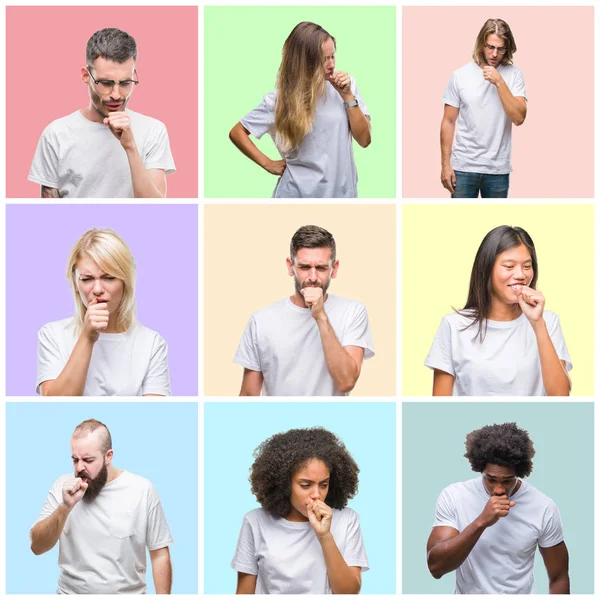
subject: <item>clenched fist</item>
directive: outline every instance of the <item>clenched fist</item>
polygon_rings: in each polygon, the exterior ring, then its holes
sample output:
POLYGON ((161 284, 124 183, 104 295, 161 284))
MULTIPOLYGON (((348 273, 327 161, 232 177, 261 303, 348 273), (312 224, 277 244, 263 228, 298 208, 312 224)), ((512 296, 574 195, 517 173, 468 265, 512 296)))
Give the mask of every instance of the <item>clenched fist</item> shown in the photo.
POLYGON ((519 304, 527 319, 532 323, 534 323, 542 319, 545 303, 545 298, 542 292, 533 289, 527 286, 522 286, 521 288, 516 290, 519 304))
POLYGON ((302 289, 301 293, 308 308, 310 308, 312 316, 316 319, 322 318, 326 316, 324 308, 324 302, 323 289, 320 287, 314 286, 309 286, 302 289))
POLYGON ((307 513, 309 521, 315 532, 317 537, 321 537, 329 533, 332 519, 332 509, 320 500, 315 500, 307 504, 307 513))
POLYGON ((505 517, 509 514, 509 510, 517 504, 513 501, 508 499, 508 495, 503 495, 501 496, 491 496, 480 516, 480 520, 484 527, 488 527, 493 525, 501 518, 505 517))
POLYGON ((498 85, 502 81, 502 77, 496 68, 488 65, 488 66, 483 67, 483 75, 486 80, 495 85, 498 85))
POLYGON ((84 321, 83 333, 88 336, 91 341, 95 343, 99 338, 99 334, 108 327, 109 321, 108 303, 104 302, 99 303, 97 298, 94 298, 88 306, 84 321))
POLYGON ((131 127, 130 118, 128 114, 124 111, 119 111, 115 112, 110 112, 108 116, 104 118, 103 122, 107 125, 115 137, 119 140, 121 144, 126 150, 135 148, 135 141, 131 127))
POLYGON ((66 506, 68 510, 72 510, 75 505, 82 499, 88 487, 88 483, 84 482, 81 478, 77 477, 69 480, 63 485, 62 493, 63 497, 63 502, 66 506))

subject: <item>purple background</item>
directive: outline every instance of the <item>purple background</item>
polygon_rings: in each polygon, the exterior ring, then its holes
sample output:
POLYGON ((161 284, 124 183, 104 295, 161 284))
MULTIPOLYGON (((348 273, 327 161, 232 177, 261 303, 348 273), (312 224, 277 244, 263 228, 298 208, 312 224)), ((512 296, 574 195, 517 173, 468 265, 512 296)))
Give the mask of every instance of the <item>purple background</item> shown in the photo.
POLYGON ((37 332, 46 323, 74 315, 73 293, 65 275, 68 256, 77 239, 88 229, 109 227, 115 230, 131 248, 136 264, 136 286, 137 318, 144 325, 159 332, 168 344, 171 381, 173 395, 197 396, 198 384, 198 229, 197 206, 193 205, 8 205, 6 209, 7 246, 6 319, 7 395, 35 396, 37 357, 37 332))

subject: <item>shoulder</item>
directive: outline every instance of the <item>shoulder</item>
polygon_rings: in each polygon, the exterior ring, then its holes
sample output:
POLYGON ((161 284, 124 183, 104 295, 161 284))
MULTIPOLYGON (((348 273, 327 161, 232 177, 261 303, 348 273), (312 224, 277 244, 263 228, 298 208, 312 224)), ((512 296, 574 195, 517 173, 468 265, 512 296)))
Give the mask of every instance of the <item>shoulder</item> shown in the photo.
POLYGON ((543 314, 544 321, 548 324, 554 323, 559 320, 559 316, 554 312, 549 310, 545 310, 544 309, 543 314))
POLYGON ((64 319, 50 322, 41 327, 38 332, 38 336, 43 337, 58 337, 62 335, 66 332, 70 334, 71 332, 74 333, 75 327, 75 321, 74 317, 69 317, 64 319))
POLYGON ((528 496, 540 509, 544 510, 551 506, 552 507, 556 507, 555 502, 548 496, 536 488, 528 482, 523 479, 521 485, 522 485, 521 494, 524 496, 528 496))
POLYGON ((340 310, 357 313, 358 312, 366 312, 366 306, 361 302, 356 300, 335 295, 329 293, 327 303, 331 302, 331 307, 340 310))
POLYGON ((121 482, 129 488, 137 489, 142 492, 156 493, 154 486, 150 480, 140 475, 124 470, 121 475, 117 479, 123 478, 121 482))
POLYGON ((252 510, 246 513, 243 518, 244 522, 247 522, 253 527, 257 526, 261 523, 267 521, 272 521, 273 519, 269 514, 264 508, 260 507, 252 510))
POLYGON ((473 60, 453 71, 453 75, 459 78, 465 76, 471 75, 481 69, 473 60))
POLYGON ((74 112, 67 115, 54 120, 46 126, 44 130, 44 134, 51 134, 61 132, 68 128, 75 123, 79 122, 81 118, 83 118, 78 109, 77 111, 74 112))
POLYGON ((451 313, 447 313, 442 319, 442 323, 449 327, 453 330, 459 331, 473 323, 475 316, 472 311, 462 311, 458 312, 454 311, 451 313))
POLYGON ((252 313, 251 319, 252 319, 258 322, 264 319, 272 319, 273 315, 281 313, 285 311, 290 300, 288 296, 282 299, 272 303, 252 313))
POLYGON ((358 513, 351 508, 347 507, 341 509, 332 509, 333 518, 341 522, 351 523, 356 522, 360 520, 358 513))
POLYGON ((127 334, 137 339, 141 339, 144 343, 153 344, 166 344, 164 338, 156 331, 147 327, 139 322, 135 321, 131 327, 128 331, 127 334))
POLYGON ((500 67, 508 73, 523 75, 523 73, 522 69, 517 66, 513 64, 510 64, 506 65, 502 65, 504 66, 500 67))
POLYGON ((148 129, 153 130, 166 130, 164 123, 157 119, 131 110, 129 109, 125 109, 130 118, 131 122, 135 125, 140 125, 148 129))
POLYGON ((457 498, 462 497, 466 494, 470 494, 474 492, 479 481, 478 477, 465 481, 452 483, 443 489, 440 495, 440 497, 444 496, 445 497, 453 499, 457 498))

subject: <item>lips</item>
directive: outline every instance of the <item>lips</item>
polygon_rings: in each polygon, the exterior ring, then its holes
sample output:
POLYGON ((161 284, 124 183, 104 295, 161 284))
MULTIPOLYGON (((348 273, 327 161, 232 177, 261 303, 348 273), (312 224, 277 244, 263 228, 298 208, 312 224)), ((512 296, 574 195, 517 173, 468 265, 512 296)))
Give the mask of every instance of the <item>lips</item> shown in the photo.
POLYGON ((509 287, 516 291, 520 291, 524 286, 526 284, 510 284, 509 287))
POLYGON ((122 102, 117 102, 119 103, 106 103, 106 105, 109 109, 113 111, 117 110, 122 106, 122 102))

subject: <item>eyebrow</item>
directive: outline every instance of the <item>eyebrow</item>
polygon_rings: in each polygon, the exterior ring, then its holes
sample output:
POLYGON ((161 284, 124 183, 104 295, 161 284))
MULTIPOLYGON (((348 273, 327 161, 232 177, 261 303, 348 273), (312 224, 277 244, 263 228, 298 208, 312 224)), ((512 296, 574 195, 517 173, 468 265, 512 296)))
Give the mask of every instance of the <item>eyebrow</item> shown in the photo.
MULTIPOLYGON (((88 455, 86 455, 82 457, 82 460, 90 459, 95 457, 88 455)), ((71 455, 72 460, 77 460, 75 456, 71 455)))
POLYGON ((316 483, 322 483, 329 482, 330 478, 330 477, 327 478, 319 482, 315 482, 315 481, 309 479, 303 478, 298 479, 299 482, 316 483))
MULTIPOLYGON (((330 263, 328 262, 326 263, 317 263, 313 266, 317 267, 329 267, 330 265, 330 263)), ((300 263, 301 262, 297 263, 298 268, 299 267, 311 267, 312 265, 309 263, 300 263)))
POLYGON ((485 475, 486 477, 490 479, 506 481, 506 480, 510 480, 516 478, 516 475, 510 476, 497 476, 486 474, 485 475))

